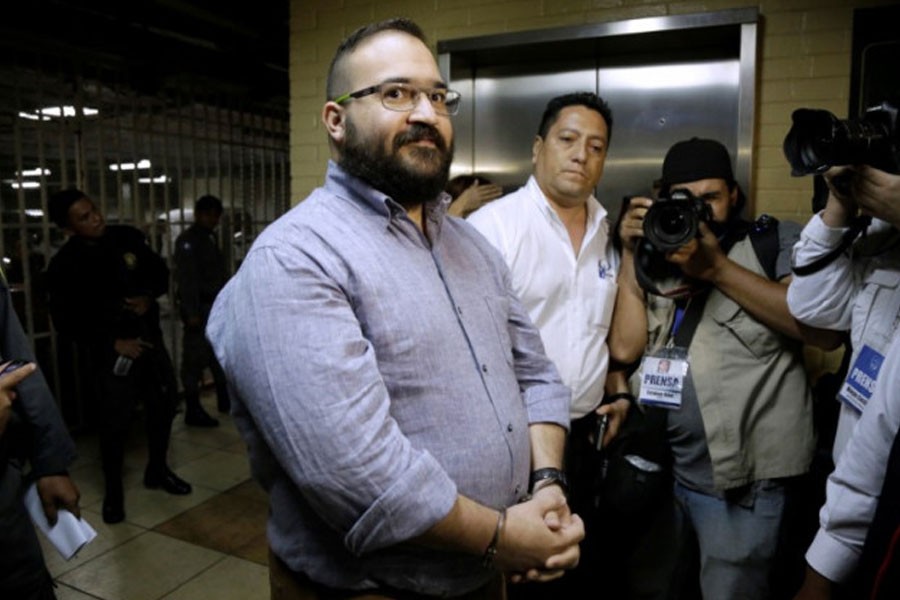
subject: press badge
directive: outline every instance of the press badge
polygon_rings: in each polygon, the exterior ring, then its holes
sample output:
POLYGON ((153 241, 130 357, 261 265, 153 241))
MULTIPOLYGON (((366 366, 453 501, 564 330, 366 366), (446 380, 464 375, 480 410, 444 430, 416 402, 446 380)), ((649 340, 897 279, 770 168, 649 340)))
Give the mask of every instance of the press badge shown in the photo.
POLYGON ((838 398, 856 411, 861 413, 872 396, 881 366, 885 357, 868 345, 864 345, 848 372, 847 377, 838 394, 838 398))
POLYGON ((682 402, 682 393, 684 385, 684 380, 688 372, 687 348, 670 347, 661 349, 644 357, 641 367, 641 383, 639 397, 639 402, 646 405, 655 406, 671 409, 680 409, 682 402))

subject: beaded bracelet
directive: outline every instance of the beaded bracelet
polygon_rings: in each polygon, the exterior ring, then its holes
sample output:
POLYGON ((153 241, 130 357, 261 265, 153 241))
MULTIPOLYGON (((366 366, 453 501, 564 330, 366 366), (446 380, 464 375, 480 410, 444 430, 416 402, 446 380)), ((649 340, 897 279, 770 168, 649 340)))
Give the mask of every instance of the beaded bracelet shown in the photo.
POLYGON ((498 549, 497 548, 502 530, 504 526, 506 517, 506 507, 500 509, 497 524, 494 534, 489 544, 484 553, 482 563, 485 568, 491 568, 498 549))

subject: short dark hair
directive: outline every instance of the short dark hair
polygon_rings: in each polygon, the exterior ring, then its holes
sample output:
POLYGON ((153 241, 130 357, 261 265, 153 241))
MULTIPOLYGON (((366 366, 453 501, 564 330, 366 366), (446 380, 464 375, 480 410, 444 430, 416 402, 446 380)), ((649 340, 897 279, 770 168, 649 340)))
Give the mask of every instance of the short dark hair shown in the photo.
POLYGON ((208 212, 210 211, 217 212, 220 216, 223 212, 223 205, 221 201, 218 197, 211 195, 204 195, 197 199, 194 205, 194 212, 208 212))
POLYGON ((80 190, 73 188, 58 191, 49 197, 48 204, 49 219, 61 229, 67 228, 69 224, 69 217, 68 213, 71 206, 78 201, 89 196, 80 190))
POLYGON ((538 130, 538 136, 544 138, 557 119, 562 109, 571 106, 584 106, 599 113, 603 118, 607 127, 607 144, 611 138, 613 119, 611 109, 605 100, 593 92, 576 92, 555 97, 549 101, 542 117, 538 130))
POLYGON ((326 86, 326 95, 328 100, 333 99, 339 95, 353 90, 336 90, 337 81, 343 59, 352 52, 365 40, 379 33, 386 31, 399 31, 410 35, 420 40, 427 46, 427 40, 423 31, 415 22, 406 18, 399 17, 384 20, 361 27, 352 33, 341 42, 331 62, 328 72, 326 86))

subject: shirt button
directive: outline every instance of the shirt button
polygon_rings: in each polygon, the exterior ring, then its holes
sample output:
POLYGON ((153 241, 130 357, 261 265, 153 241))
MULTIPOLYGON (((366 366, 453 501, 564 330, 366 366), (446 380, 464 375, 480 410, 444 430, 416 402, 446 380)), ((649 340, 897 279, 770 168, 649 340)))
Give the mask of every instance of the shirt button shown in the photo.
POLYGON ((458 315, 462 316, 462 310, 460 306, 457 306, 456 308, 458 315))
POLYGON ((512 432, 513 430, 513 426, 511 423, 507 425, 507 430, 508 432, 512 432))
POLYGON ((483 372, 486 373, 488 372, 488 368, 486 364, 482 364, 481 367, 483 372))

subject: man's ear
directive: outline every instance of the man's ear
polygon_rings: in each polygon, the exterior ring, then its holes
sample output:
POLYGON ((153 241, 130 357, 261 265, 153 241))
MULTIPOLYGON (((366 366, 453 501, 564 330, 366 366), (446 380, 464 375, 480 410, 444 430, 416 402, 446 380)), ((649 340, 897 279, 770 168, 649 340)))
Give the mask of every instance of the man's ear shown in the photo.
POLYGON ((338 144, 344 140, 346 128, 346 117, 344 107, 332 101, 327 101, 323 108, 321 118, 330 138, 338 144))
POLYGON ((729 193, 730 205, 732 208, 736 207, 739 201, 739 191, 738 186, 736 183, 732 188, 729 193))
POLYGON ((533 142, 532 153, 532 165, 536 165, 538 155, 542 149, 543 143, 543 139, 540 135, 536 135, 533 142))

